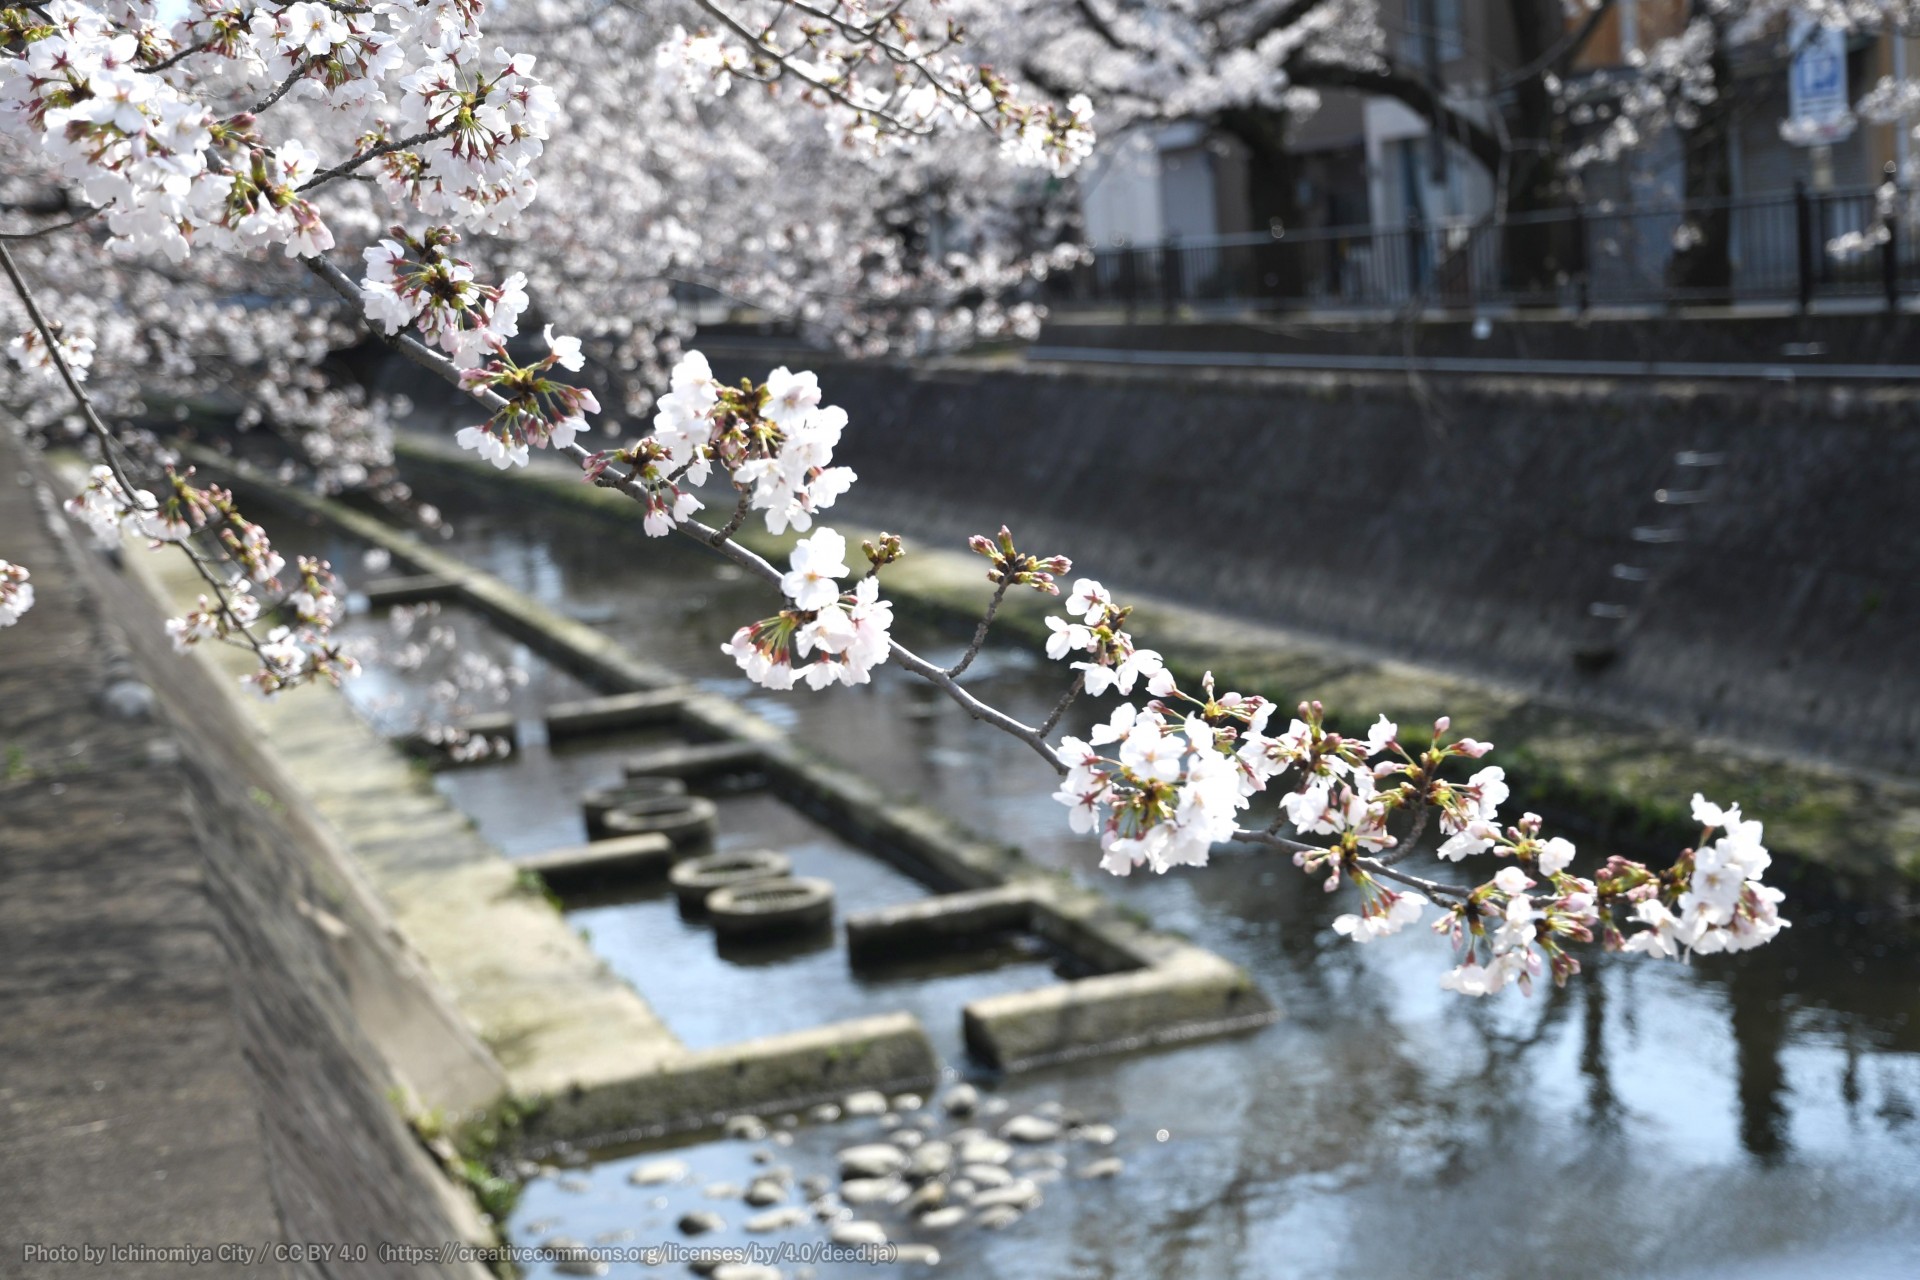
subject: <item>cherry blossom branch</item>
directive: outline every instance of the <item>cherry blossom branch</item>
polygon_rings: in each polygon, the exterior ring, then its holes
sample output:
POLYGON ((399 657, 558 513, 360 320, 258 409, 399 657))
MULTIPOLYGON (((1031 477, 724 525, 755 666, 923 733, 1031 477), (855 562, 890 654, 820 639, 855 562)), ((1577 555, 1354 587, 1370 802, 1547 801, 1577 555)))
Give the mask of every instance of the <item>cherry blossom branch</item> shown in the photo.
POLYGON ((711 0, 694 0, 697 5, 753 46, 754 50, 780 67, 782 74, 790 75, 853 111, 887 125, 891 129, 907 136, 922 137, 932 134, 931 126, 914 124, 901 118, 885 108, 859 102, 843 89, 807 71, 794 61, 789 53, 767 43, 764 34, 756 32, 739 21, 711 0))
POLYGON ((353 171, 373 159, 452 135, 457 126, 454 122, 436 129, 425 131, 403 138, 379 144, 333 167, 316 173, 295 189, 302 192, 316 188, 338 178, 350 176, 353 171))
POLYGON ((0 233, 0 241, 21 241, 35 239, 57 231, 67 229, 92 219, 105 211, 103 207, 96 206, 87 209, 65 220, 27 232, 16 232, 0 233))
POLYGON ((210 47, 210 42, 205 41, 184 47, 160 62, 139 67, 138 70, 151 74, 156 74, 168 70, 182 62, 187 58, 210 47))
POLYGON ((252 107, 250 113, 257 116, 263 113, 275 104, 301 80, 307 76, 311 66, 303 62, 296 64, 279 85, 252 107))
MULTIPOLYGON (((134 495, 146 492, 131 481, 114 452, 123 447, 98 414, 91 397, 73 371, 33 293, 5 244, 0 242, 0 262, 44 344, 50 360, 78 406, 89 430, 99 445, 103 460, 129 504, 138 502, 134 495)), ((269 655, 243 619, 234 610, 225 585, 184 542, 179 542, 180 549, 219 601, 221 613, 232 622, 267 671, 276 670, 279 664, 269 655)))
MULTIPOLYGON (((1066 765, 1047 741, 1044 733, 987 704, 959 685, 945 669, 889 638, 889 652, 905 667, 933 683, 976 719, 1000 729, 1028 745, 1058 772, 1065 773, 1066 765)), ((503 408, 509 403, 495 392, 468 385, 453 362, 407 333, 385 335, 375 325, 368 328, 379 338, 493 411, 503 408)), ((779 570, 763 558, 731 539, 731 529, 718 529, 690 519, 675 527, 778 588, 782 576, 779 570)), ((351 278, 324 257, 302 258, 310 270, 351 304, 364 321, 364 303, 360 289, 351 278)), ((645 488, 629 476, 611 486, 640 501, 647 501, 645 488)), ((582 446, 574 443, 563 450, 586 470, 590 469, 594 455, 582 446)))
POLYGON ((42 311, 34 294, 19 270, 10 250, 0 242, 0 263, 13 286, 48 353, 51 363, 82 411, 83 419, 101 447, 103 459, 113 470, 116 479, 130 495, 135 489, 113 454, 122 445, 99 417, 90 396, 76 377, 59 344, 57 337, 42 311))
MULTIPOLYGON (((1352 865, 1373 875, 1396 882, 1430 895, 1465 900, 1473 889, 1432 880, 1395 869, 1386 858, 1356 856, 1351 859, 1352 865)), ((1235 842, 1259 845, 1279 849, 1289 853, 1325 854, 1326 848, 1265 832, 1243 831, 1234 837, 1235 842)))

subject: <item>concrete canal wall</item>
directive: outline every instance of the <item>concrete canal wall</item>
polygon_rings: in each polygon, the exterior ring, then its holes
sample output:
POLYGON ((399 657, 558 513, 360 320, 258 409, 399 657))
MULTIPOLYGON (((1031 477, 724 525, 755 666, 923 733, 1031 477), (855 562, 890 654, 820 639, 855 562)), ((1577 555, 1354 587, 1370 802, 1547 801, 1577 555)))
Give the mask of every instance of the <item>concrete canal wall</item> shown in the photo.
POLYGON ((133 556, 124 569, 76 539, 11 442, 0 434, 0 540, 35 572, 37 607, 0 635, 0 751, 0 861, 8 887, 0 902, 9 960, 0 993, 8 1033, 0 1039, 9 1120, 0 1138, 0 1234, 18 1264, 24 1244, 269 1247, 309 1243, 342 1246, 323 1258, 287 1252, 180 1262, 138 1255, 95 1264, 111 1275, 486 1276, 477 1264, 406 1264, 380 1254, 382 1242, 433 1247, 488 1235, 472 1203, 407 1128, 405 1109, 459 1111, 491 1101, 504 1087, 495 1067, 423 977, 381 906, 244 724, 208 671, 171 653, 133 556))
MULTIPOLYGON (((1920 431, 1914 430, 1915 391, 1784 384, 1555 383, 1021 364, 818 365, 852 423, 839 454, 862 478, 844 505, 862 523, 953 540, 1012 520, 1024 546, 1069 553, 1088 575, 1383 655, 1498 682, 1564 704, 1646 717, 1679 730, 1900 773, 1920 763, 1920 531, 1920 431), (1615 578, 1616 564, 1647 575, 1615 578)), ((715 356, 721 375, 764 374, 784 354, 733 350, 715 356)))

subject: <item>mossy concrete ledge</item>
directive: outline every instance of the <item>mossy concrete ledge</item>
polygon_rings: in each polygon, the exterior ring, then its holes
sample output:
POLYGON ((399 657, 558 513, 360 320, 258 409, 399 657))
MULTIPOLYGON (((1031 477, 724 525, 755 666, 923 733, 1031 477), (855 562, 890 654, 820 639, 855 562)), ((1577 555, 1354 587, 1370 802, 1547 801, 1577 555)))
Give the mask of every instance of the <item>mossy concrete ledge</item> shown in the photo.
POLYGON ((421 574, 370 580, 359 588, 359 594, 365 597, 370 608, 383 608, 442 600, 453 594, 453 584, 437 575, 421 574))
POLYGON ((681 855, 671 838, 657 833, 641 833, 556 849, 517 860, 518 869, 537 873, 554 892, 565 893, 600 888, 611 888, 661 878, 681 855))
MULTIPOLYGON (((1149 929, 1101 894, 1034 866, 1016 848, 978 839, 930 809, 889 800, 867 779, 803 750, 782 732, 716 694, 688 691, 680 705, 680 727, 709 744, 661 749, 661 762, 710 747, 713 759, 737 769, 746 762, 765 771, 774 791, 852 841, 940 889, 989 889, 1016 883, 1039 897, 1033 929, 1100 973, 1098 977, 1054 984, 1026 1001, 1004 998, 968 1007, 969 1042, 991 1062, 1011 1071, 1073 1057, 1240 1031, 1273 1021, 1277 1011, 1244 971, 1190 943, 1149 929)), ((486 572, 425 546, 416 537, 323 497, 274 487, 247 470, 210 455, 195 460, 227 473, 236 487, 326 518, 415 568, 453 581, 456 595, 572 673, 612 694, 685 687, 673 674, 636 659, 614 642, 532 600, 486 572)))
POLYGON ((685 693, 680 689, 638 691, 577 701, 552 704, 548 709, 545 721, 549 741, 559 741, 569 737, 669 724, 678 720, 685 693))
POLYGON ((963 1008, 963 1029, 969 1049, 989 1064, 1014 1072, 1105 1052, 1162 1045, 1261 1027, 1275 1020, 1276 1010, 1243 971, 1199 947, 1186 946, 1147 969, 1091 977, 1028 991, 1012 992, 976 1000, 963 1008))
POLYGON ((980 935, 1012 930, 1031 930, 1033 911, 1039 895, 1029 885, 1005 885, 992 888, 933 896, 849 916, 845 923, 851 962, 858 964, 955 946, 980 935))
POLYGON ((683 1052, 669 1062, 614 1078, 578 1085, 546 1095, 524 1124, 520 1142, 535 1147, 587 1133, 607 1138, 639 1137, 666 1130, 703 1127, 740 1111, 771 1115, 837 1099, 854 1090, 921 1091, 938 1082, 940 1066, 917 1018, 893 1012, 712 1049, 683 1052), (671 1117, 665 1122, 635 1117, 671 1117))
POLYGON ((1013 929, 1030 932, 1048 940, 1097 973, 1052 986, 982 998, 963 1007, 963 1031, 970 1050, 987 1063, 1010 1072, 1102 1053, 1261 1027, 1279 1014, 1243 971, 1198 947, 1159 935, 1128 931, 1085 911, 1086 900, 1055 881, 1027 879, 999 887, 944 895, 865 913, 847 920, 850 951, 859 961, 958 944, 967 937, 1013 929), (1151 936, 1158 946, 1139 946, 1151 936))

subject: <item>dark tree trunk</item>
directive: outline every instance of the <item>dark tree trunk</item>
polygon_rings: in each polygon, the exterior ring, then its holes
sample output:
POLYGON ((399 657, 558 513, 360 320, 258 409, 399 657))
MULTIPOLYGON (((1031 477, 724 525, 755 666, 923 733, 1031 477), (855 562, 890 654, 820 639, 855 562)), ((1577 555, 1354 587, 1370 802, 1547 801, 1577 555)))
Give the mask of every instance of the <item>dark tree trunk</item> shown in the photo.
MULTIPOLYGON (((1236 139, 1247 149, 1249 220, 1255 232, 1277 227, 1282 233, 1300 224, 1297 196, 1298 160, 1287 151, 1288 117, 1283 112, 1254 108, 1239 108, 1223 112, 1212 122, 1218 131, 1236 139)), ((1255 245, 1248 265, 1258 276, 1262 292, 1275 299, 1299 299, 1306 294, 1307 273, 1299 242, 1291 243, 1277 235, 1271 245, 1255 245)))
POLYGON ((1694 233, 1690 244, 1674 253, 1670 269, 1672 286, 1687 292, 1690 302, 1722 302, 1731 298, 1732 271, 1730 258, 1732 177, 1731 160, 1731 132, 1735 124, 1731 71, 1726 53, 1727 35, 1724 25, 1702 4, 1694 4, 1696 12, 1705 12, 1715 26, 1714 52, 1709 62, 1717 91, 1713 102, 1703 105, 1693 126, 1681 132, 1686 202, 1693 211, 1688 219, 1694 233))
POLYGON ((1517 83, 1507 119, 1511 141, 1506 211, 1510 219, 1505 232, 1506 286, 1521 295, 1553 301, 1563 283, 1576 280, 1586 271, 1584 231, 1572 218, 1542 218, 1537 215, 1564 212, 1572 206, 1572 193, 1559 159, 1566 146, 1565 123, 1546 84, 1545 72, 1571 64, 1583 39, 1553 55, 1568 37, 1562 0, 1508 0, 1519 67, 1541 65, 1541 71, 1517 83))

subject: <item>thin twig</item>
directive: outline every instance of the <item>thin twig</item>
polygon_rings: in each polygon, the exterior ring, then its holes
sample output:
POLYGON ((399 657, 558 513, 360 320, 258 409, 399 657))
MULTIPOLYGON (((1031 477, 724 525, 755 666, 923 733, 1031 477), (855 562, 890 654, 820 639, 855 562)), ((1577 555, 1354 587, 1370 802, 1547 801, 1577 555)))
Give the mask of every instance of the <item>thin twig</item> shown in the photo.
POLYGON ((1381 857, 1380 861, 1385 865, 1390 866, 1403 860, 1416 851, 1420 839, 1428 823, 1433 808, 1422 791, 1417 800, 1413 823, 1396 848, 1381 857))
POLYGON ((453 132, 456 126, 450 123, 439 128, 375 146, 330 169, 320 171, 295 190, 303 192, 338 178, 350 175, 358 167, 375 158, 447 136, 453 132))
POLYGON ((751 492, 742 488, 737 499, 734 511, 726 524, 717 530, 711 544, 717 546, 722 542, 729 541, 744 523, 750 509, 751 492))
MULTIPOLYGON (((1351 860, 1353 866, 1370 874, 1417 889, 1432 896, 1466 899, 1473 890, 1412 875, 1395 869, 1379 859, 1371 857, 1356 857, 1351 860)), ((1324 848, 1269 833, 1242 831, 1234 837, 1235 842, 1267 846, 1294 853, 1326 853, 1324 848)))
POLYGON ((964 672, 981 650, 995 615, 1011 585, 1011 579, 1004 577, 997 585, 994 593, 968 647, 959 661, 947 671, 948 676, 956 678, 964 672))
POLYGON ((53 232, 69 228, 91 219, 104 211, 105 206, 93 206, 66 220, 30 231, 22 232, 0 233, 0 241, 22 241, 37 238, 53 232))
POLYGON ((144 73, 156 74, 171 68, 195 53, 203 51, 209 47, 210 41, 204 41, 200 43, 184 47, 161 62, 137 68, 144 73))
POLYGON ((1077 671, 1074 680, 1055 705, 1040 729, 1042 736, 1049 736, 1069 707, 1083 689, 1085 675, 1085 671, 1077 671))
POLYGON ((304 78, 310 66, 303 63, 295 66, 281 83, 263 99, 251 108, 251 114, 258 115, 266 111, 284 96, 300 79, 304 78))

